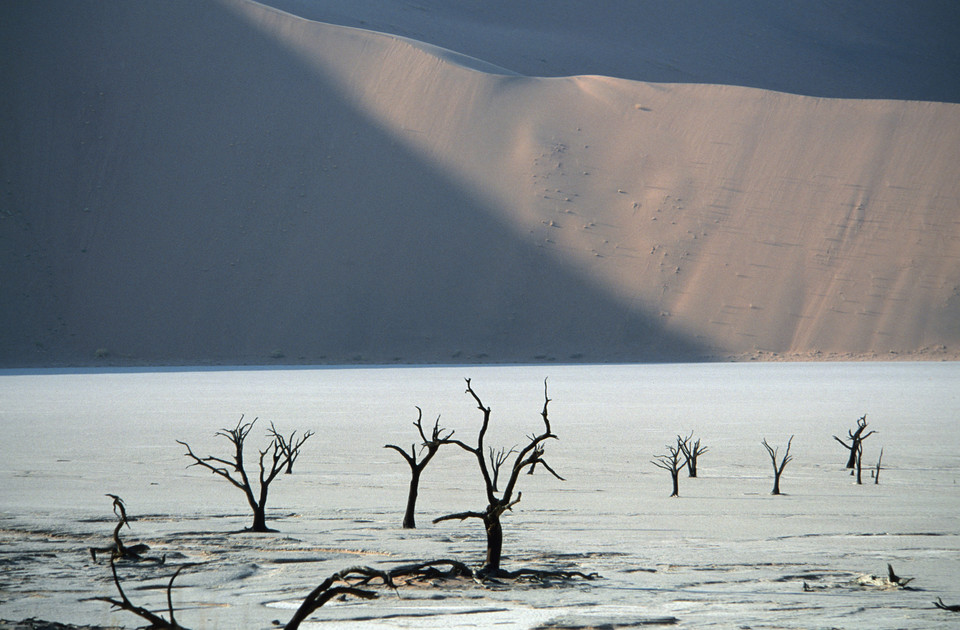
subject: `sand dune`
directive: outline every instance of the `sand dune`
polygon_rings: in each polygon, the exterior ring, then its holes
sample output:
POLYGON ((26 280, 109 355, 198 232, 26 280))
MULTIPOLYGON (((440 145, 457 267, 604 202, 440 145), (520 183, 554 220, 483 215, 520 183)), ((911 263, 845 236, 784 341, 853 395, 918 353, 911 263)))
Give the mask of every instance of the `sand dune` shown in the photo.
POLYGON ((251 2, 226 0, 213 3, 66 3, 45 11, 22 5, 3 8, 3 84, 18 86, 3 97, 2 176, 6 199, 1 224, 4 321, 11 322, 0 335, 0 363, 7 366, 66 363, 588 361, 658 361, 732 357, 955 357, 960 346, 960 104, 921 101, 829 99, 729 85, 650 83, 606 76, 541 77, 518 74, 492 58, 471 57, 412 39, 308 20, 251 2))
POLYGON ((464 53, 528 76, 563 76, 595 74, 641 81, 738 85, 813 96, 960 102, 960 6, 950 0, 927 0, 905 3, 895 0, 878 0, 868 3, 827 0, 772 2, 764 0, 728 0, 720 3, 691 0, 605 0, 602 4, 583 2, 526 3, 509 0, 419 0, 413 3, 390 0, 264 0, 264 3, 308 19, 400 35, 464 53))

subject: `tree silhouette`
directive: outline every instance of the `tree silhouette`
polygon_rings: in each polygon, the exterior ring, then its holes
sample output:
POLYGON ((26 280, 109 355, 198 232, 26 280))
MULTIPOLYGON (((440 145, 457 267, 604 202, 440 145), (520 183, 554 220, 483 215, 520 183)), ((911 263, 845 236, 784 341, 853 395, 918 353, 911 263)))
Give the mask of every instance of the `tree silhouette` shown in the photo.
POLYGON ((770 446, 764 438, 762 444, 767 451, 772 461, 774 473, 774 485, 771 494, 776 495, 780 495, 780 480, 782 473, 788 462, 792 460, 790 452, 793 437, 791 434, 786 451, 783 456, 778 465, 777 456, 777 449, 770 446))
POLYGON ((858 427, 856 431, 848 430, 848 438, 851 444, 848 444, 842 439, 834 435, 833 438, 850 452, 846 465, 846 469, 855 469, 857 465, 857 458, 861 448, 862 442, 876 431, 871 431, 865 434, 863 433, 867 426, 866 413, 857 420, 858 427))
POLYGON ((679 497, 679 486, 678 482, 680 470, 687 465, 687 460, 681 461, 681 457, 683 453, 681 446, 679 444, 676 446, 666 446, 668 453, 656 455, 651 462, 656 466, 669 472, 672 480, 672 492, 670 497, 679 497))
MULTIPOLYGON (((503 534, 501 523, 501 516, 520 501, 522 495, 516 488, 519 476, 526 469, 539 464, 558 479, 563 479, 543 459, 545 440, 558 438, 552 432, 548 416, 548 405, 550 400, 547 394, 547 384, 544 380, 544 403, 541 414, 544 427, 541 433, 528 436, 528 443, 516 453, 503 491, 498 494, 485 452, 484 440, 490 421, 491 409, 485 406, 472 387, 470 379, 466 379, 467 391, 474 399, 483 415, 483 419, 475 446, 453 439, 448 440, 474 456, 479 467, 487 497, 487 507, 482 511, 470 511, 451 514, 434 519, 434 523, 451 520, 479 519, 484 523, 487 539, 487 550, 484 565, 477 573, 479 577, 494 577, 503 573, 500 568, 502 553, 503 534)), ((492 459, 495 466, 497 457, 492 459)), ((500 464, 507 461, 506 456, 500 464)))
POLYGON ((245 468, 244 455, 244 447, 246 439, 257 419, 244 424, 242 415, 236 427, 232 429, 222 429, 216 432, 217 436, 225 437, 233 445, 233 454, 229 459, 212 456, 201 457, 195 454, 187 442, 176 440, 187 449, 185 456, 194 460, 190 466, 201 466, 226 480, 232 485, 242 491, 253 513, 253 522, 248 531, 263 532, 276 531, 267 527, 265 513, 269 486, 284 469, 292 458, 296 458, 305 438, 291 448, 286 450, 282 447, 275 431, 270 445, 264 450, 259 452, 258 464, 259 466, 258 487, 256 491, 245 468))
POLYGON ((430 438, 427 438, 422 425, 422 410, 417 406, 418 418, 414 423, 422 440, 418 458, 418 450, 415 445, 411 445, 409 454, 398 445, 388 444, 384 448, 396 450, 405 459, 411 470, 411 476, 405 513, 401 527, 410 529, 415 528, 415 514, 416 502, 418 497, 420 477, 426 466, 436 453, 441 445, 449 442, 449 438, 453 435, 454 431, 450 431, 444 435, 444 429, 439 426, 439 415, 435 422, 430 438))

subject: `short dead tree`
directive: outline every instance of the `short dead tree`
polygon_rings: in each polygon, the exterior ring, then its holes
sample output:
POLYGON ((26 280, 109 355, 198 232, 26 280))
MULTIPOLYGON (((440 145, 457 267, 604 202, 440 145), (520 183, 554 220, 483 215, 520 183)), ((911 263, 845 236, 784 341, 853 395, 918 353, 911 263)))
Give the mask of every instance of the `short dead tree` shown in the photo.
POLYGON ((698 457, 708 451, 708 447, 702 447, 700 437, 693 441, 693 431, 689 436, 685 437, 677 436, 678 445, 686 459, 686 464, 688 471, 689 478, 697 478, 697 467, 698 457))
POLYGON ((835 435, 832 437, 845 448, 849 451, 848 459, 846 464, 846 468, 852 470, 851 475, 857 464, 857 458, 864 440, 876 431, 870 431, 864 435, 864 431, 867 426, 866 413, 858 419, 856 431, 849 430, 848 433, 849 444, 835 435))
POLYGON ((680 444, 676 446, 666 446, 668 453, 656 455, 651 462, 656 466, 670 473, 672 482, 672 492, 670 497, 679 497, 679 473, 687 464, 680 444))
MULTIPOLYGON (((538 464, 558 479, 563 480, 543 459, 545 440, 558 438, 552 432, 548 416, 548 405, 547 384, 544 380, 544 403, 541 414, 544 427, 541 433, 528 436, 528 443, 517 451, 502 492, 498 494, 487 458, 484 440, 489 425, 491 409, 485 406, 472 387, 470 379, 466 379, 468 394, 473 397, 483 415, 483 419, 475 447, 453 438, 448 440, 474 456, 478 464, 486 492, 487 506, 482 512, 470 511, 451 514, 434 519, 434 523, 450 520, 480 519, 484 524, 487 540, 486 558, 482 568, 475 573, 481 579, 513 575, 501 569, 503 537, 501 518, 505 512, 510 510, 521 500, 521 494, 516 488, 519 476, 525 470, 538 464)), ((491 463, 496 467, 498 458, 494 455, 491 463)), ((499 464, 507 462, 505 457, 499 464)))
POLYGON ((247 531, 256 532, 265 532, 276 531, 267 527, 265 512, 269 486, 289 463, 291 457, 296 458, 305 438, 286 451, 281 446, 275 432, 270 445, 264 450, 259 452, 259 464, 258 487, 256 491, 245 468, 244 455, 244 447, 246 439, 256 420, 244 424, 242 415, 235 429, 220 429, 215 435, 227 438, 233 447, 233 454, 228 458, 212 456, 201 457, 195 454, 187 442, 176 440, 187 449, 185 456, 194 460, 190 466, 200 466, 223 478, 243 492, 253 513, 253 524, 247 531))
POLYGON ((97 563, 97 553, 109 554, 112 560, 120 559, 137 560, 143 559, 143 553, 149 550, 149 546, 145 544, 139 544, 128 546, 123 543, 120 537, 120 532, 123 526, 130 527, 123 500, 119 496, 112 494, 104 495, 113 499, 113 510, 118 519, 113 534, 113 545, 98 548, 90 547, 89 551, 94 562, 97 563))
POLYGON ((772 462, 774 474, 774 485, 771 494, 776 495, 780 495, 780 480, 782 473, 786 466, 792 459, 790 452, 793 436, 791 436, 788 441, 786 451, 778 464, 778 449, 771 447, 764 438, 762 444, 768 453, 772 462))
POLYGON ((294 461, 299 457, 301 446, 314 434, 313 431, 305 431, 303 435, 297 440, 295 431, 287 438, 280 434, 275 428, 272 422, 268 433, 277 443, 281 451, 287 458, 287 462, 285 474, 292 474, 294 461))
POLYGON ((439 426, 439 416, 435 422, 429 438, 425 434, 422 423, 422 411, 418 406, 418 419, 414 423, 422 440, 419 452, 415 445, 411 445, 409 453, 397 445, 387 444, 385 448, 396 450, 405 459, 411 470, 411 476, 405 513, 402 524, 403 528, 412 529, 416 527, 415 520, 415 512, 421 474, 429 462, 434 456, 442 444, 448 443, 449 438, 453 435, 453 429, 445 433, 443 428, 439 426))
POLYGON ((879 478, 881 469, 881 465, 883 453, 883 448, 881 448, 875 468, 871 473, 872 478, 873 477, 875 485, 879 485, 879 478))

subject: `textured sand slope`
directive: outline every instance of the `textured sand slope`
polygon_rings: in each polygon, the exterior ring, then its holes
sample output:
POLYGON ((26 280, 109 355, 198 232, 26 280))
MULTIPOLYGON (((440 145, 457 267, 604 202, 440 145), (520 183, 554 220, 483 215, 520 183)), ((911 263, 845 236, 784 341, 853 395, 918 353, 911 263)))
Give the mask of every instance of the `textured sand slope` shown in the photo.
MULTIPOLYGON (((343 92, 404 143, 494 202, 519 235, 611 290, 620 299, 655 311, 680 331, 694 334, 725 351, 857 352, 907 351, 943 343, 960 332, 960 107, 938 103, 818 99, 733 87, 644 84, 601 77, 544 79, 486 74, 459 67, 411 42, 360 32, 340 31, 344 37, 287 35, 286 41, 342 86, 343 92)), ((251 17, 270 28, 267 11, 251 17)))
POLYGON ((662 360, 768 352, 882 354, 960 347, 960 105, 927 102, 830 100, 728 86, 651 84, 594 76, 549 79, 519 76, 478 60, 392 36, 312 22, 246 1, 216 3, 62 4, 58 11, 12 10, 4 33, 4 84, 19 87, 4 98, 2 180, 7 201, 2 222, 5 320, 12 322, 0 338, 3 363, 91 362, 100 354, 137 362, 557 360, 662 360))

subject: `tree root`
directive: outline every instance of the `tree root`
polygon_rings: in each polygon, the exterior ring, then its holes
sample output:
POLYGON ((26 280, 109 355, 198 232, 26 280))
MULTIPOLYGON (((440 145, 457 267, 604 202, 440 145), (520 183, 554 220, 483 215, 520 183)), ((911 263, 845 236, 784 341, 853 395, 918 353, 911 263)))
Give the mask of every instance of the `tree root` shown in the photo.
MULTIPOLYGON (((306 618, 333 598, 350 596, 373 600, 379 596, 377 592, 367 589, 376 579, 384 586, 397 590, 396 580, 402 580, 405 585, 421 580, 469 578, 480 584, 490 583, 501 584, 506 580, 526 580, 544 583, 559 580, 569 580, 578 578, 593 580, 601 577, 596 573, 585 574, 579 571, 543 570, 527 568, 510 571, 500 569, 493 571, 474 570, 459 561, 448 558, 398 566, 388 572, 365 566, 355 566, 340 571, 330 576, 307 595, 289 622, 284 626, 284 630, 296 630, 306 618)), ((106 602, 117 608, 130 612, 149 622, 148 630, 188 630, 176 622, 171 593, 173 584, 183 567, 178 568, 167 585, 167 598, 169 621, 159 615, 132 603, 123 591, 116 569, 116 557, 112 555, 110 561, 112 574, 120 599, 108 597, 95 597, 90 599, 106 602)))
POLYGON ((472 569, 460 561, 449 559, 440 559, 425 562, 403 565, 384 571, 365 566, 352 567, 336 573, 325 580, 307 596, 290 621, 284 626, 284 630, 297 630, 302 622, 313 612, 335 597, 349 595, 366 599, 373 599, 379 596, 375 591, 360 588, 369 586, 372 581, 379 580, 383 585, 397 590, 396 580, 403 579, 406 585, 418 580, 470 578, 479 583, 500 583, 504 580, 531 580, 541 582, 579 578, 591 580, 601 577, 597 573, 587 574, 577 571, 555 571, 524 568, 514 571, 499 570, 486 572, 472 569), (339 581, 345 586, 335 586, 339 581))
POLYGON ((544 582, 561 580, 564 581, 578 578, 588 580, 592 580, 600 578, 599 574, 594 572, 588 574, 578 571, 546 570, 542 570, 526 568, 522 568, 514 571, 507 571, 502 569, 491 572, 485 576, 481 576, 485 580, 525 580, 539 582, 544 582))
POLYGON ((405 578, 409 580, 426 579, 424 580, 469 578, 479 583, 499 583, 505 580, 521 580, 541 582, 578 579, 592 580, 601 577, 596 573, 587 574, 579 571, 545 570, 526 568, 522 568, 512 571, 501 569, 493 570, 483 569, 473 569, 460 561, 449 559, 440 559, 419 563, 399 566, 387 572, 391 578, 405 578), (438 567, 448 567, 445 571, 438 567))

